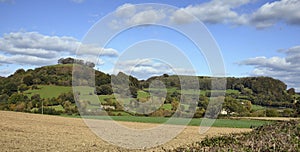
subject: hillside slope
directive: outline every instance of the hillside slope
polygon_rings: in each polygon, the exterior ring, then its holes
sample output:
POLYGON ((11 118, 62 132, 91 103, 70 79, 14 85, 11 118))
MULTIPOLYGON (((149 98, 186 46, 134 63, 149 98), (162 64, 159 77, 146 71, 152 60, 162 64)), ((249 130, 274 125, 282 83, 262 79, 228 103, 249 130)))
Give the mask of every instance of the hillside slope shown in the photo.
MULTIPOLYGON (((181 85, 180 77, 190 78, 190 76, 181 76, 164 74, 161 76, 156 76, 152 77, 147 80, 139 80, 133 76, 127 75, 121 72, 116 75, 106 74, 100 71, 92 69, 92 67, 78 64, 66 64, 61 64, 46 66, 28 70, 20 69, 13 74, 5 78, 0 77, 0 110, 20 111, 42 113, 42 106, 46 107, 44 112, 50 114, 77 114, 78 110, 75 104, 74 94, 71 89, 72 84, 74 85, 95 86, 86 93, 80 95, 91 96, 95 94, 102 100, 99 102, 89 101, 84 101, 87 108, 89 108, 84 111, 93 113, 99 111, 99 106, 100 102, 115 110, 109 114, 115 115, 122 114, 124 109, 112 94, 115 93, 125 97, 122 102, 127 106, 137 106, 141 102, 149 101, 151 93, 151 84, 157 80, 163 83, 166 88, 166 96, 162 98, 163 105, 153 113, 146 116, 172 116, 178 107, 183 109, 181 115, 184 116, 190 111, 196 110, 196 117, 202 117, 204 114, 210 99, 224 96, 224 89, 226 89, 224 108, 228 114, 234 113, 243 116, 295 116, 300 115, 300 103, 295 105, 294 101, 300 100, 300 96, 297 96, 294 89, 287 89, 287 85, 279 80, 268 77, 263 77, 225 78, 227 82, 226 86, 220 86, 220 88, 212 88, 212 82, 219 83, 223 82, 222 78, 218 78, 203 76, 198 76, 200 93, 199 99, 189 99, 189 95, 193 95, 193 89, 189 90, 182 90, 181 85), (179 102, 188 103, 194 100, 196 105, 190 106, 183 106, 179 107, 179 102), (129 87, 124 87, 123 82, 129 80, 129 87), (131 102, 131 97, 137 100, 139 103, 135 103, 131 102), (73 72, 79 79, 72 80, 73 72), (116 87, 113 89, 111 85, 112 79, 116 87), (255 110, 256 105, 260 105, 260 110, 255 110), (54 92, 53 88, 58 88, 54 92), (181 100, 182 96, 186 100, 181 100), (72 71, 74 68, 79 70, 72 71), (91 82, 95 79, 95 83, 91 82), (272 108, 267 109, 263 107, 272 108), (283 110, 278 108, 285 108, 283 110)), ((195 84, 187 81, 183 85, 192 86, 195 84)), ((165 92, 156 91, 159 95, 165 92)), ((155 88, 152 89, 155 93, 155 88)))

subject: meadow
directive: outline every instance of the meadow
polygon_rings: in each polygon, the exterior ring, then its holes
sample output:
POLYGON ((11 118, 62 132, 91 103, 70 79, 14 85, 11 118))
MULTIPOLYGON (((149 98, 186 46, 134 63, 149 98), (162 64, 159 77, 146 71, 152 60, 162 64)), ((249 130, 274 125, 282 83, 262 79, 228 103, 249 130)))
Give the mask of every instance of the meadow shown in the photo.
MULTIPOLYGON (((171 121, 167 122, 170 118, 162 117, 154 117, 134 116, 86 116, 80 117, 82 116, 78 116, 62 115, 66 117, 80 118, 91 119, 108 120, 123 121, 130 122, 151 123, 161 124, 163 123, 177 125, 184 125, 187 121, 188 123, 189 119, 181 118, 175 118, 171 121)), ((265 124, 270 124, 274 122, 272 121, 261 120, 243 119, 216 119, 212 126, 213 127, 218 127, 239 128, 249 128, 261 126, 265 124)), ((188 124, 186 125, 191 126, 200 126, 200 125, 204 118, 192 118, 188 124)))

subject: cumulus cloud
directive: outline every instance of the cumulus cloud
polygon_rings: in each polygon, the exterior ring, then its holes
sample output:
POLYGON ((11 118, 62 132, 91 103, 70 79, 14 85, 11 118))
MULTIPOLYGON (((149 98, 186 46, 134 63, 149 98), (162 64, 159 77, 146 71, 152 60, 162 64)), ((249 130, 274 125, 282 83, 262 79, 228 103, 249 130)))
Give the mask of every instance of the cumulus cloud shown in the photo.
POLYGON ((163 10, 145 10, 147 11, 143 11, 138 13, 133 16, 132 17, 129 21, 128 19, 128 24, 132 23, 133 24, 149 24, 156 23, 164 18, 165 18, 165 16, 163 12, 161 11, 163 10))
POLYGON ((299 60, 300 54, 300 46, 297 46, 284 50, 279 51, 283 53, 286 55, 284 58, 280 57, 269 57, 271 58, 263 57, 257 57, 244 60, 239 63, 241 65, 245 65, 252 66, 255 68, 252 72, 253 75, 258 76, 270 76, 281 80, 287 83, 289 87, 293 87, 297 89, 299 92, 300 88, 300 64, 299 60))
POLYGON ((195 70, 186 68, 175 66, 177 67, 171 67, 171 66, 152 59, 144 58, 142 59, 135 59, 120 61, 116 64, 114 70, 113 68, 113 73, 116 74, 121 71, 127 74, 133 75, 134 76, 140 79, 146 79, 150 77, 165 74, 169 74, 186 75, 190 75, 195 74, 195 70))
POLYGON ((269 2, 256 9, 249 13, 241 13, 239 10, 241 6, 251 3, 256 2, 253 0, 232 0, 228 1, 220 0, 213 0, 208 2, 207 2, 189 6, 173 10, 169 10, 165 8, 161 8, 149 7, 141 8, 141 6, 137 6, 132 4, 127 3, 117 8, 115 12, 115 15, 118 19, 113 20, 109 25, 113 28, 118 28, 120 24, 123 25, 130 25, 149 24, 156 23, 162 20, 165 20, 171 23, 178 24, 187 24, 193 22, 197 18, 205 23, 214 24, 248 25, 253 26, 257 28, 264 28, 272 26, 279 22, 283 22, 287 24, 296 25, 300 25, 300 0, 284 0, 269 2))
POLYGON ((80 46, 78 50, 77 55, 91 55, 96 56, 100 55, 100 56, 117 57, 118 55, 118 51, 112 48, 105 48, 97 47, 96 45, 90 44, 84 44, 80 46))
POLYGON ((56 59, 66 56, 72 56, 76 54, 76 50, 80 45, 80 50, 78 55, 97 56, 98 55, 110 57, 114 57, 118 56, 118 52, 111 48, 102 48, 95 45, 89 44, 82 44, 76 39, 72 37, 62 36, 50 36, 41 34, 37 32, 13 32, 8 34, 4 34, 4 36, 0 38, 0 63, 12 64, 41 65, 52 64, 56 63, 56 59))
POLYGON ((116 9, 115 14, 117 17, 128 17, 133 16, 136 12, 136 6, 132 4, 127 3, 122 5, 116 9))
MULTIPOLYGON (((263 5, 259 8, 253 12, 248 14, 241 14, 236 11, 240 6, 247 4, 251 2, 250 0, 236 0, 228 1, 218 0, 214 0, 209 2, 193 6, 186 7, 179 10, 174 13, 173 20, 182 21, 183 17, 179 15, 182 10, 195 16, 204 22, 213 24, 220 23, 228 23, 236 25, 252 25, 258 28, 264 28, 272 26, 279 22, 282 22, 293 25, 300 25, 300 0, 284 0, 269 2, 263 5)), ((185 16, 183 12, 182 16, 185 16)), ((189 20, 186 17, 185 20, 189 20)))
POLYGON ((167 11, 167 10, 159 8, 159 9, 152 7, 144 7, 146 8, 140 7, 136 7, 138 6, 131 4, 127 3, 120 6, 115 10, 114 15, 117 18, 113 20, 112 21, 109 25, 111 28, 116 29, 120 27, 120 25, 123 26, 130 26, 148 24, 154 24, 166 18, 168 12, 167 11))
POLYGON ((275 24, 280 21, 281 21, 285 22, 289 24, 300 25, 300 1, 298 0, 282 0, 280 1, 275 1, 271 3, 267 3, 260 7, 257 11, 252 14, 250 20, 251 24, 255 25, 256 27, 261 28, 269 27, 275 24))
POLYGON ((233 9, 245 4, 249 3, 250 0, 234 0, 228 1, 219 0, 215 0, 197 5, 191 5, 184 8, 178 9, 178 10, 174 12, 173 16, 171 16, 171 20, 177 23, 182 23, 186 22, 187 23, 193 20, 187 14, 187 13, 193 15, 202 21, 208 23, 213 23, 211 24, 220 23, 228 23, 232 22, 235 23, 239 23, 244 20, 242 15, 240 15, 236 12, 233 9))
POLYGON ((6 34, 1 38, 0 39, 0 51, 1 51, 7 54, 13 54, 11 55, 22 54, 29 55, 47 58, 52 58, 58 55, 59 54, 56 53, 65 51, 76 50, 76 49, 79 44, 74 38, 70 37, 47 36, 34 32, 15 32, 17 33, 12 33, 6 34))
POLYGON ((41 58, 34 56, 26 55, 22 55, 6 56, 0 55, 0 63, 8 64, 12 64, 29 65, 43 65, 52 64, 56 62, 57 60, 52 58, 46 59, 48 58, 41 58))

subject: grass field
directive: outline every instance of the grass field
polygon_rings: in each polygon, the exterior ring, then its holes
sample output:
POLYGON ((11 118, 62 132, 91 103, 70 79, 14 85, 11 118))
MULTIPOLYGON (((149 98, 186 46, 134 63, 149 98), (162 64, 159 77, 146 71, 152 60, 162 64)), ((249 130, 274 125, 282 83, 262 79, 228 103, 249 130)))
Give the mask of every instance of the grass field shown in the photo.
POLYGON ((40 89, 34 90, 29 90, 25 91, 25 95, 26 94, 30 97, 35 94, 40 94, 40 97, 43 98, 47 98, 58 97, 61 93, 65 93, 71 91, 72 89, 72 87, 68 86, 63 86, 47 85, 38 85, 38 88, 40 89))
POLYGON ((252 105, 251 108, 251 110, 256 111, 265 109, 265 107, 258 105, 252 105))
POLYGON ((163 108, 166 110, 171 110, 172 109, 172 105, 168 103, 169 104, 163 104, 162 107, 163 108))
MULTIPOLYGON (((219 127, 238 128, 246 128, 262 126, 263 124, 267 124, 272 123, 272 121, 258 120, 241 119, 237 120, 231 119, 216 119, 213 125, 211 126, 215 127, 219 127)), ((151 123, 157 123, 159 124, 167 122, 170 118, 162 117, 150 117, 130 116, 108 116, 110 117, 104 116, 84 116, 84 118, 91 119, 109 120, 122 121, 132 122, 151 123)), ((174 120, 168 123, 169 124, 181 125, 186 123, 189 119, 179 118, 175 118, 174 120)), ((204 119, 194 118, 187 124, 190 126, 200 126, 200 122, 204 119)), ((80 118, 80 116, 69 116, 71 117, 75 117, 80 118)))
POLYGON ((137 98, 139 99, 142 98, 147 98, 151 95, 149 93, 142 90, 140 90, 137 92, 138 94, 137 98))
POLYGON ((65 109, 61 106, 63 105, 58 105, 54 106, 49 106, 49 108, 52 108, 56 110, 57 111, 65 111, 65 109))

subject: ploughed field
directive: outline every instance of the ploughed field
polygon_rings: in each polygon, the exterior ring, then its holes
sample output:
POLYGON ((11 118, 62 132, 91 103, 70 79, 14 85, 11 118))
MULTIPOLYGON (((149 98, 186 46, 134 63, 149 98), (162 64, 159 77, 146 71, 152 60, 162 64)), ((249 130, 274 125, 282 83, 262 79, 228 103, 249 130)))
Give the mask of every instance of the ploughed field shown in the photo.
MULTIPOLYGON (((103 140, 92 132, 85 124, 83 120, 78 118, 69 118, 56 116, 22 113, 4 111, 0 111, 0 151, 132 151, 132 149, 127 149, 113 145, 103 140)), ((135 151, 163 151, 170 150, 197 142, 198 141, 205 138, 206 136, 211 137, 218 135, 251 131, 251 129, 243 128, 232 128, 212 127, 204 134, 199 134, 199 127, 195 126, 187 126, 178 136, 165 144, 150 149, 134 150, 135 151)), ((159 124, 131 122, 123 122, 117 122, 129 128, 149 128, 157 126, 159 124)), ((98 122, 96 123, 110 124, 108 120, 92 120, 98 122)))

